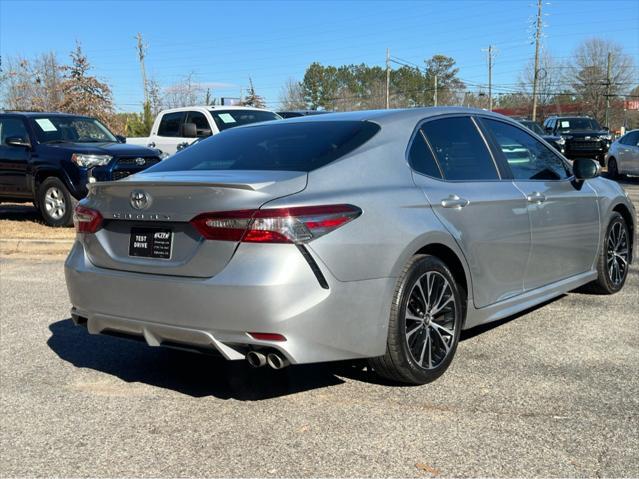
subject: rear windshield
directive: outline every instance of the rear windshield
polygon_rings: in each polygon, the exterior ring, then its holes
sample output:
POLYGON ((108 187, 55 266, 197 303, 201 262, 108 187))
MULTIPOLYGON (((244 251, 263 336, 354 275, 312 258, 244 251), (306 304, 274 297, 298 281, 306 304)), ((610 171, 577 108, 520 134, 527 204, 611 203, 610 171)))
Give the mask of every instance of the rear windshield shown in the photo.
POLYGON ((308 172, 321 167, 345 155, 362 145, 374 136, 380 129, 379 125, 365 121, 330 121, 312 122, 279 122, 251 127, 233 129, 213 136, 179 152, 166 160, 148 169, 147 172, 161 172, 195 170, 271 170, 308 172))
POLYGON ((210 112, 214 120, 219 131, 220 131, 239 126, 259 122, 282 119, 279 115, 269 111, 233 109, 234 110, 211 110, 210 112))

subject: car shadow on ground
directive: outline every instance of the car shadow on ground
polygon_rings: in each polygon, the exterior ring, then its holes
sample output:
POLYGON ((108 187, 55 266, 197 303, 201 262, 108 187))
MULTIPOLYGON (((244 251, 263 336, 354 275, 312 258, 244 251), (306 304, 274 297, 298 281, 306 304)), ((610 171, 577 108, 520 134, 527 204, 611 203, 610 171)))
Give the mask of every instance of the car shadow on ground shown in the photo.
POLYGON ((42 217, 37 209, 29 203, 25 204, 0 204, 0 220, 23 221, 28 221, 32 222, 43 223, 42 217))
POLYGON ((168 389, 194 397, 213 396, 222 399, 233 399, 245 401, 254 401, 289 395, 309 390, 344 384, 342 376, 365 382, 379 382, 376 376, 364 368, 365 363, 354 361, 294 366, 277 371, 265 367, 253 369, 244 361, 227 361, 217 357, 162 348, 151 348, 144 343, 105 336, 88 334, 85 328, 75 326, 69 318, 51 324, 49 328, 52 334, 46 344, 62 359, 79 368, 88 368, 115 376, 126 382, 137 382, 168 389))

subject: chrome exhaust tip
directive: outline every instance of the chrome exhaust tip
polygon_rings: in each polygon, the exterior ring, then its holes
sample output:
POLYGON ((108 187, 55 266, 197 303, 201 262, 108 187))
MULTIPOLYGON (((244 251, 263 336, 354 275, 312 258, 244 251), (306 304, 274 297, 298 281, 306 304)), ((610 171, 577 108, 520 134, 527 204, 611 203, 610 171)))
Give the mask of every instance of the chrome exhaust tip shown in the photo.
POLYGON ((246 359, 249 365, 255 368, 264 367, 267 363, 267 359, 265 355, 256 351, 249 351, 246 355, 246 359))
POLYGON ((290 364, 288 360, 284 357, 277 353, 269 353, 267 356, 267 362, 269 366, 273 369, 278 370, 282 369, 286 367, 290 364))

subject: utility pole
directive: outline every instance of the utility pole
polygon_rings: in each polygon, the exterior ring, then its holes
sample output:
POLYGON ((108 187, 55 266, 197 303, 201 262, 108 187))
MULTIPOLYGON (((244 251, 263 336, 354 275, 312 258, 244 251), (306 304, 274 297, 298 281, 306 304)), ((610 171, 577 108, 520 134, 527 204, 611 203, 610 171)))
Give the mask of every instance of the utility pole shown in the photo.
POLYGON ((437 95, 438 91, 438 78, 437 74, 435 74, 434 79, 434 87, 433 102, 435 107, 439 106, 438 105, 438 99, 437 95))
POLYGON ((537 0, 537 13, 535 35, 535 57, 534 61, 533 84, 533 93, 532 91, 533 98, 532 117, 532 121, 536 121, 537 105, 537 96, 539 73, 539 52, 541 33, 543 23, 542 20, 542 0, 537 0))
POLYGON ((388 109, 390 108, 390 52, 389 48, 387 48, 386 53, 386 81, 385 104, 385 108, 388 109))
POLYGON ((489 110, 492 111, 493 107, 492 84, 492 76, 493 54, 493 48, 490 44, 487 50, 488 54, 488 86, 489 106, 489 110))
POLYGON ((142 35, 139 31, 136 37, 137 41, 137 46, 138 54, 141 70, 143 86, 144 98, 144 103, 147 104, 148 100, 148 93, 146 73, 144 60, 146 47, 143 41, 142 35))
POLYGON ((610 102, 611 76, 611 59, 612 55, 611 52, 608 52, 607 57, 607 66, 606 89, 606 100, 605 121, 606 128, 610 128, 609 117, 610 102))

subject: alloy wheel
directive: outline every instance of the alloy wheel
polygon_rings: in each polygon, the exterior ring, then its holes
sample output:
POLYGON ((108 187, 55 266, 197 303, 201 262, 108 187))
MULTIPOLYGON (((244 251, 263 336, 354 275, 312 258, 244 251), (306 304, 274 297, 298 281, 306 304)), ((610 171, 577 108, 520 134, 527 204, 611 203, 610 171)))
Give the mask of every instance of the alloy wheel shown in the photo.
POLYGON ((623 223, 619 221, 613 224, 608 234, 607 247, 607 265, 608 275, 610 280, 614 286, 618 286, 623 283, 627 273, 629 252, 628 235, 623 223))
POLYGON ((457 316, 456 305, 453 289, 448 281, 441 273, 434 271, 429 271, 418 278, 411 289, 405 313, 405 337, 412 359, 421 367, 427 369, 434 369, 444 361, 451 351, 456 332, 456 320, 457 316))
POLYGON ((52 219, 57 220, 61 219, 65 215, 66 209, 66 203, 64 195, 62 191, 57 187, 53 186, 47 189, 44 197, 45 205, 45 209, 47 213, 52 219))

